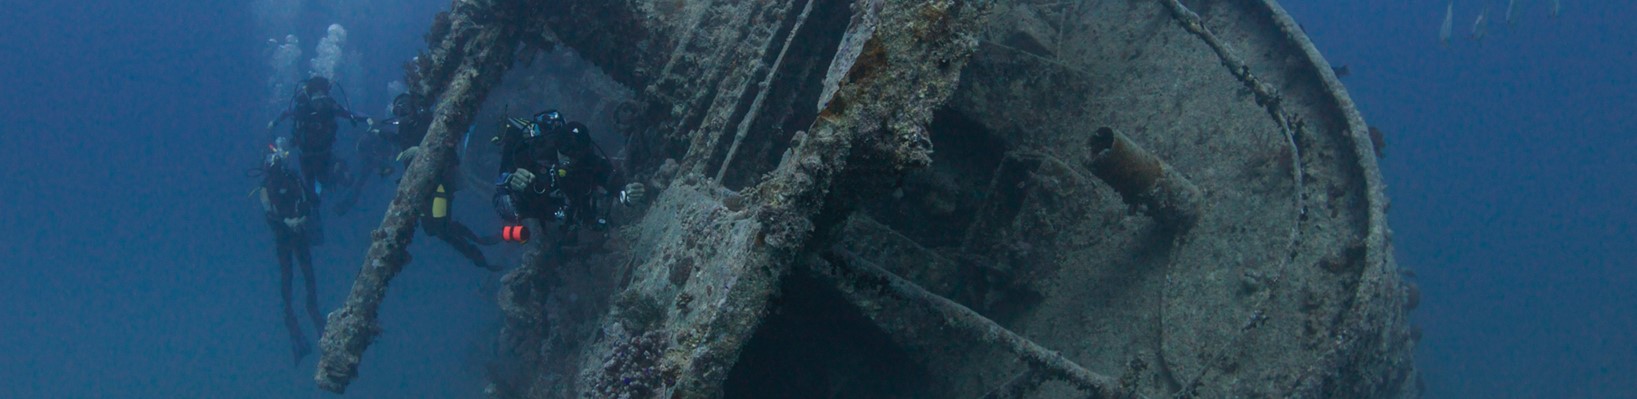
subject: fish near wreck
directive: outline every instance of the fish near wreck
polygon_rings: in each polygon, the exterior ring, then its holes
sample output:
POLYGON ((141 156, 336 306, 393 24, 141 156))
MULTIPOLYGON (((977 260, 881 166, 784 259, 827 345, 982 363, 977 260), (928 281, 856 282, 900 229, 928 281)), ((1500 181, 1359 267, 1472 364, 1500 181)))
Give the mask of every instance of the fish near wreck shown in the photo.
POLYGON ((1385 134, 1375 126, 1369 126, 1368 131, 1370 139, 1375 155, 1379 158, 1383 158, 1387 155, 1385 153, 1386 141, 1385 134))
POLYGON ((1475 19, 1471 26, 1469 38, 1475 41, 1480 41, 1487 35, 1488 27, 1487 16, 1489 12, 1489 8, 1487 6, 1475 19))
POLYGON ((1517 4, 1517 0, 1509 0, 1505 14, 1505 21, 1508 26, 1515 25, 1516 21, 1514 17, 1516 10, 1517 4))
MULTIPOLYGON (((501 350, 510 376, 491 376, 503 397, 776 397, 828 392, 840 397, 979 397, 998 393, 1026 397, 1417 397, 1413 338, 1384 214, 1387 203, 1368 128, 1324 59, 1290 16, 1273 1, 1222 2, 1197 11, 1173 0, 1119 2, 903 1, 518 1, 504 5, 530 10, 575 8, 573 15, 515 15, 461 1, 451 37, 473 39, 434 47, 461 51, 438 62, 483 70, 453 76, 489 76, 505 71, 505 64, 459 61, 514 54, 504 33, 571 49, 635 95, 628 105, 626 170, 657 193, 646 207, 618 215, 610 252, 564 268, 537 242, 501 283, 501 350), (494 21, 459 14, 518 18, 494 21)), ((362 309, 332 317, 358 319, 324 348, 360 360, 347 334, 381 334, 362 309)), ((450 90, 442 102, 471 105, 483 100, 473 92, 450 90)), ((335 384, 357 370, 353 363, 325 363, 335 384)), ((371 279, 354 293, 385 289, 371 279)))
POLYGON ((1453 0, 1447 4, 1445 17, 1441 26, 1439 33, 1439 38, 1440 42, 1447 46, 1450 42, 1452 36, 1453 20, 1453 0))

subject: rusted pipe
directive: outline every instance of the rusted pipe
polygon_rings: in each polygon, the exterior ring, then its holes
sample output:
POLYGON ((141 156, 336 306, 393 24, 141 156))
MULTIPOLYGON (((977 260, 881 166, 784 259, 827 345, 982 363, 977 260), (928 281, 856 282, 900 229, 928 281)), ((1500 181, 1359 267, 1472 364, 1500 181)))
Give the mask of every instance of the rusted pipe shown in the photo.
POLYGON ((1141 147, 1127 137, 1107 127, 1101 127, 1088 140, 1089 157, 1085 161, 1085 165, 1096 176, 1108 184, 1119 193, 1127 204, 1137 207, 1166 226, 1185 233, 1198 219, 1202 195, 1199 189, 1184 176, 1155 155, 1141 147))
POLYGON ((1060 378, 1089 392, 1093 398, 1129 398, 1132 393, 1122 391, 1117 381, 1110 377, 1090 371, 1062 355, 1012 331, 960 304, 926 290, 920 286, 843 249, 834 248, 826 253, 826 263, 836 268, 835 272, 818 271, 820 275, 825 276, 855 292, 873 295, 888 296, 919 306, 935 315, 935 319, 943 321, 944 327, 958 330, 983 343, 998 346, 1016 355, 1045 375, 1060 378))

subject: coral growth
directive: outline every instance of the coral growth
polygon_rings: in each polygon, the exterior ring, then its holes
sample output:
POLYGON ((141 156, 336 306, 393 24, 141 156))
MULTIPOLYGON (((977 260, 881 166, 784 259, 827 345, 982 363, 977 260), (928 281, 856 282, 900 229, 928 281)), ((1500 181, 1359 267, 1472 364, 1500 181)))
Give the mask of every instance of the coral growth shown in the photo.
POLYGON ((660 362, 661 358, 669 347, 668 338, 663 330, 655 330, 635 335, 625 329, 623 323, 614 323, 603 330, 605 339, 615 342, 612 354, 605 359, 599 368, 587 372, 594 373, 586 378, 593 383, 586 391, 590 397, 609 398, 636 398, 653 397, 655 391, 676 384, 678 372, 667 362, 660 362))

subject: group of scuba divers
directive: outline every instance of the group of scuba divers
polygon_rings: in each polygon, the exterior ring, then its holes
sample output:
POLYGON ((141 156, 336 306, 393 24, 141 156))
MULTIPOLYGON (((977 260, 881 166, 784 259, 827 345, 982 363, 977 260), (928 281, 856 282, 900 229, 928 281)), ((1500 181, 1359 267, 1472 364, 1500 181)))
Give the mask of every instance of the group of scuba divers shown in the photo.
MULTIPOLYGON (((312 351, 300 328, 292 301, 293 266, 299 265, 305 278, 307 314, 321 333, 325 321, 318 309, 310 247, 324 243, 320 206, 326 186, 348 187, 340 201, 333 210, 340 215, 353 206, 370 173, 383 178, 393 174, 393 162, 406 166, 421 152, 419 146, 432 121, 431 100, 407 93, 398 95, 391 104, 392 117, 381 122, 354 112, 331 95, 332 83, 324 77, 312 77, 298 85, 285 112, 267 125, 270 132, 286 119, 294 123, 289 135, 275 138, 260 170, 259 196, 266 222, 273 232, 280 271, 285 325, 292 339, 294 360, 298 362, 312 351), (364 122, 369 128, 357 143, 358 167, 352 173, 331 153, 341 119, 355 127, 364 122)), ((503 241, 524 242, 531 238, 525 220, 556 226, 556 249, 576 245, 583 230, 604 231, 609 224, 605 201, 631 206, 643 198, 645 189, 639 182, 619 187, 612 162, 592 140, 587 126, 579 122, 567 122, 557 110, 545 110, 527 118, 505 118, 492 142, 501 146, 499 173, 492 202, 504 226, 499 237, 481 236, 451 217, 450 206, 463 176, 455 170, 443 170, 430 209, 419 216, 424 232, 450 245, 479 268, 498 272, 502 268, 487 261, 479 246, 491 246, 503 241)))

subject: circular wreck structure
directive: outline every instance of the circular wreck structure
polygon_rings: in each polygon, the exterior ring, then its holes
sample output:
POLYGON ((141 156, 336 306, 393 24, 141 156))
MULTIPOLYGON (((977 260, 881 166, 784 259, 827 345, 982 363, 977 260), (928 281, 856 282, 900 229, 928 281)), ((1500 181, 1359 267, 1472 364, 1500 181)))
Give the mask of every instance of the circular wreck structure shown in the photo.
POLYGON ((1408 313, 1415 303, 1392 258, 1383 187, 1369 130, 1331 69, 1294 21, 1271 0, 971 1, 458 0, 428 34, 430 49, 412 71, 412 90, 440 99, 436 120, 388 212, 346 306, 330 315, 317 380, 337 393, 357 374, 361 354, 380 330, 374 318, 389 281, 408 261, 405 245, 460 132, 503 111, 495 94, 532 79, 520 61, 544 51, 569 50, 598 69, 561 86, 628 87, 621 95, 576 100, 624 141, 619 161, 629 180, 646 184, 651 201, 614 214, 617 227, 597 249, 565 254, 541 236, 506 278, 498 302, 506 316, 488 391, 494 397, 1418 397, 1408 313))

